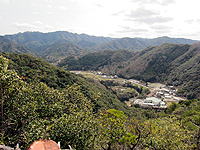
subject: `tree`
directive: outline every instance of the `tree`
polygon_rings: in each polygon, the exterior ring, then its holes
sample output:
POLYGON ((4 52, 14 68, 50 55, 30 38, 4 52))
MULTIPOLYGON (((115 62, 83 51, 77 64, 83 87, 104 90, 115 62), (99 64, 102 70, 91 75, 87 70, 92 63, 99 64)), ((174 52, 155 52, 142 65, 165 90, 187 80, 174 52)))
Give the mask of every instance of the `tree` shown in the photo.
POLYGON ((146 124, 150 124, 149 128, 148 126, 149 133, 147 137, 143 138, 141 138, 141 144, 140 146, 144 148, 147 147, 151 149, 190 149, 195 148, 195 144, 192 143, 193 134, 182 125, 182 121, 181 123, 176 117, 172 117, 170 118, 161 118, 145 121, 146 124))
POLYGON ((111 150, 112 148, 112 146, 119 144, 121 139, 125 134, 126 133, 126 129, 125 125, 126 119, 127 118, 122 111, 117 110, 113 109, 110 109, 103 113, 100 113, 100 119, 99 117, 100 127, 100 146, 104 149, 111 150))
POLYGON ((11 142, 14 139, 18 136, 19 136, 20 130, 16 130, 16 128, 20 127, 21 126, 21 122, 20 121, 18 118, 19 114, 17 109, 16 108, 18 107, 17 96, 18 98, 18 93, 22 90, 23 86, 23 82, 21 78, 17 75, 17 73, 12 70, 8 70, 8 59, 7 59, 2 56, 0 56, 0 81, 1 101, 1 142, 4 143, 6 139, 8 140, 7 134, 13 135, 12 136, 11 140, 10 138, 10 143, 15 144, 11 142), (14 134, 15 129, 17 133, 18 131, 18 134, 14 134))

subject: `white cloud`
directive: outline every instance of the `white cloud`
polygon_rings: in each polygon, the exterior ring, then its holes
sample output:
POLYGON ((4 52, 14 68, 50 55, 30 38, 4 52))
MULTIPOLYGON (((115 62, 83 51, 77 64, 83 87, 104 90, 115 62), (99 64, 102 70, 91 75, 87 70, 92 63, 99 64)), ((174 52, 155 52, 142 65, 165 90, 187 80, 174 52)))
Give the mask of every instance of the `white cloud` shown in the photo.
POLYGON ((173 27, 162 25, 154 25, 150 27, 150 28, 154 30, 155 33, 165 35, 171 33, 171 32, 173 28, 173 27))
POLYGON ((31 3, 32 6, 37 7, 38 5, 39 4, 33 3, 31 3))
POLYGON ((122 30, 116 31, 118 33, 136 33, 147 32, 148 30, 147 29, 139 28, 132 28, 128 26, 121 26, 122 30))
POLYGON ((148 4, 158 4, 166 6, 170 4, 176 3, 175 2, 175 0, 131 0, 131 2, 138 3, 143 5, 148 4))
POLYGON ((53 0, 45 0, 46 2, 53 3, 53 0))
POLYGON ((41 22, 39 21, 35 21, 33 24, 20 22, 14 22, 10 24, 11 26, 16 28, 22 32, 27 31, 46 31, 53 30, 54 28, 53 26, 49 25, 45 25, 41 22))
POLYGON ((37 15, 41 13, 39 12, 32 12, 33 15, 37 15))
POLYGON ((76 2, 78 0, 69 0, 72 2, 76 2))
POLYGON ((96 4, 97 7, 102 7, 104 6, 100 4, 96 4))
POLYGON ((174 4, 175 2, 175 0, 162 0, 160 4, 163 5, 165 5, 166 6, 170 4, 174 4))
POLYGON ((9 4, 10 0, 0 0, 0 2, 2 2, 8 4, 9 4))
MULTIPOLYGON (((140 7, 135 10, 131 10, 131 12, 127 15, 125 15, 129 18, 125 19, 125 21, 133 21, 139 23, 143 23, 151 25, 151 24, 158 23, 165 23, 173 20, 173 18, 171 17, 161 15, 161 12, 152 10, 146 9, 140 7)), ((144 1, 146 0, 142 0, 144 1)))
POLYGON ((29 29, 34 29, 32 30, 36 29, 39 29, 40 27, 27 23, 22 23, 14 22, 9 25, 16 27, 20 29, 26 30, 29 29))
POLYGON ((117 16, 121 14, 125 13, 125 10, 121 10, 123 11, 120 11, 111 15, 116 16, 117 16))
POLYGON ((168 26, 162 25, 154 25, 150 27, 151 29, 160 30, 172 29, 173 28, 168 26))
POLYGON ((45 29, 54 29, 54 27, 50 25, 45 25, 45 29))
POLYGON ((126 15, 132 18, 140 18, 143 17, 141 18, 145 17, 154 16, 152 15, 156 15, 160 14, 154 11, 149 10, 142 8, 138 8, 138 10, 137 8, 134 12, 133 9, 129 15, 126 15))
POLYGON ((136 21, 142 23, 150 24, 159 23, 163 23, 168 22, 173 20, 173 18, 169 17, 156 16, 154 17, 140 18, 138 18, 132 21, 136 21))
POLYGON ((38 24, 42 25, 43 23, 39 21, 35 21, 34 24, 38 24))
POLYGON ((64 6, 60 6, 60 9, 65 10, 67 10, 67 7, 64 6))
POLYGON ((53 12, 49 11, 45 11, 49 14, 53 14, 53 12))
POLYGON ((50 5, 47 6, 50 8, 52 8, 52 6, 50 5))

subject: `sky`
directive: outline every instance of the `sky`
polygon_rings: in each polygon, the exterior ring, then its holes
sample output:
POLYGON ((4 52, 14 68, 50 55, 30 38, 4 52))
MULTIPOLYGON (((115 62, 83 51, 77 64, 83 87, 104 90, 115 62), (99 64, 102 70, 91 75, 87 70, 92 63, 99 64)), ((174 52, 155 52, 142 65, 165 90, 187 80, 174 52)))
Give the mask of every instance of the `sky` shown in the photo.
POLYGON ((0 0, 0 35, 11 34, 15 34, 20 32, 31 31, 47 32, 64 31, 80 34, 84 33, 89 35, 109 37, 117 38, 128 37, 133 38, 137 37, 144 38, 154 38, 163 36, 167 36, 177 38, 186 38, 196 40, 200 40, 200 0, 0 0))

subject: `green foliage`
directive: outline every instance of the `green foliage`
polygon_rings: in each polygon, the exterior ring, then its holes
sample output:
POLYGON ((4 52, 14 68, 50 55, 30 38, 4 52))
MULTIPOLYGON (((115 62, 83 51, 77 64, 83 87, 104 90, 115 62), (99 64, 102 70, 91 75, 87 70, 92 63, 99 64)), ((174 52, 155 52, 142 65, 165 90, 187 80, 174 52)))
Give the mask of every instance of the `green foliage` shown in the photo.
POLYGON ((72 57, 64 59, 58 64, 61 67, 67 65, 69 70, 100 70, 104 73, 108 75, 117 75, 124 78, 132 78, 149 82, 161 82, 181 88, 181 92, 180 89, 177 94, 185 97, 188 99, 192 99, 200 97, 200 93, 199 86, 200 88, 199 78, 200 80, 199 74, 200 62, 199 64, 200 52, 200 47, 198 43, 193 45, 183 44, 172 44, 166 43, 159 46, 150 46, 143 50, 133 53, 123 50, 114 51, 112 50, 106 50, 94 53, 90 53, 79 58, 72 57))
POLYGON ((39 58, 35 58, 29 55, 23 54, 20 55, 11 53, 11 54, 4 53, 3 56, 10 59, 10 62, 8 68, 16 70, 16 71, 19 75, 24 77, 25 81, 29 83, 32 82, 37 78, 42 82, 46 84, 50 87, 52 87, 60 90, 69 86, 67 85, 72 85, 75 83, 79 85, 81 85, 81 92, 86 96, 94 103, 95 103, 95 111, 96 111, 100 108, 104 109, 105 108, 116 108, 123 111, 127 109, 127 106, 116 99, 116 97, 105 89, 103 89, 101 84, 97 82, 94 83, 94 81, 90 82, 84 79, 82 76, 74 74, 54 66, 50 64, 39 58), (96 100, 95 102, 94 95, 95 93, 101 93, 101 95, 97 102, 96 100))
POLYGON ((174 101, 165 111, 166 113, 170 114, 176 109, 177 105, 174 101))
POLYGON ((48 138, 52 139, 56 141, 60 141, 65 148, 68 144, 72 145, 75 149, 87 149, 85 148, 93 149, 94 145, 96 132, 97 120, 93 113, 93 105, 80 91, 80 86, 76 85, 68 86, 66 90, 60 91, 48 87, 47 85, 36 80, 28 84, 21 79, 17 75, 14 71, 7 70, 7 60, 1 56, 1 99, 3 114, 1 114, 1 118, 3 119, 1 123, 2 127, 1 138, 4 144, 13 146, 17 143, 24 147, 27 147, 34 141, 41 138, 48 138))
POLYGON ((140 139, 143 141, 141 141, 142 145, 139 145, 144 148, 147 147, 151 149, 191 149, 196 147, 192 140, 193 136, 193 134, 188 130, 183 127, 180 121, 173 117, 174 118, 165 118, 150 120, 144 123, 149 125, 147 126, 143 129, 147 130, 142 132, 147 132, 147 136, 140 139))
POLYGON ((23 54, 21 53, 31 54, 33 56, 38 56, 37 52, 34 51, 27 48, 27 47, 14 43, 13 43, 8 40, 9 41, 5 40, 4 41, 0 41, 0 52, 13 53, 23 54))
MULTIPOLYGON (((128 108, 122 103, 101 84, 97 81, 90 79, 85 79, 80 75, 75 75, 48 64, 40 59, 36 59, 27 55, 8 54, 4 53, 3 55, 11 59, 8 67, 8 59, 0 56, 1 101, 1 118, 4 118, 1 122, 1 143, 14 147, 18 143, 25 148, 34 141, 41 138, 48 138, 56 141, 60 141, 63 148, 70 144, 73 148, 80 149, 114 149, 118 146, 118 149, 128 148, 133 149, 194 149, 199 146, 199 136, 198 127, 200 124, 200 100, 192 100, 180 101, 178 105, 174 103, 166 110, 167 114, 157 112, 149 110, 143 110, 139 108, 128 108), (100 108, 109 110, 98 113, 94 114, 100 108), (133 115, 141 121, 133 120, 133 115), (48 83, 48 85, 41 82, 42 81, 48 83), (17 71, 9 70, 13 68, 17 71), (175 116, 171 117, 166 114, 175 116), (56 87, 57 89, 51 88, 56 87)), ((144 94, 150 92, 145 88, 137 87, 129 84, 125 85, 131 87, 139 93, 144 94)), ((110 82, 106 82, 108 88, 115 83, 110 82)))
POLYGON ((59 67, 64 67, 62 66, 68 65, 68 70, 98 70, 106 65, 109 65, 113 63, 118 63, 126 60, 131 57, 133 53, 129 52, 130 51, 121 50, 117 51, 105 50, 103 51, 102 51, 94 53, 90 53, 81 57, 77 59, 75 57, 71 57, 71 56, 64 59, 59 63, 58 64, 59 67))
POLYGON ((62 59, 68 56, 72 57, 73 56, 80 56, 87 53, 87 51, 81 48, 75 44, 71 43, 64 42, 64 43, 54 45, 50 45, 49 48, 48 48, 42 52, 41 53, 42 58, 47 61, 51 63, 55 63, 55 64, 62 59))
POLYGON ((101 136, 100 139, 101 139, 99 145, 104 149, 110 150, 118 145, 120 141, 123 136, 126 132, 125 123, 127 117, 126 117, 122 111, 114 110, 115 109, 110 109, 105 112, 100 114, 100 121, 99 119, 100 125, 100 131, 99 131, 101 136))

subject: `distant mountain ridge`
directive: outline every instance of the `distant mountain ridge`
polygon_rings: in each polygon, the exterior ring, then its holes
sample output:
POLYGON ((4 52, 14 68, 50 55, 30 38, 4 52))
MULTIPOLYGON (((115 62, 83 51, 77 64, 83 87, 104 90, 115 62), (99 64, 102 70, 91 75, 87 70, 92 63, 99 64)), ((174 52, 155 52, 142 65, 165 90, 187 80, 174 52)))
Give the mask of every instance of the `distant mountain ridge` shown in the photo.
POLYGON ((55 32, 46 33, 38 32, 28 32, 20 33, 12 35, 5 35, 5 37, 13 42, 24 45, 25 46, 31 49, 35 50, 39 52, 40 51, 39 48, 50 44, 53 42, 61 40, 61 42, 64 40, 77 44, 79 44, 78 43, 84 47, 87 47, 88 45, 92 46, 94 45, 108 42, 114 39, 114 38, 105 37, 101 37, 91 36, 84 34, 80 34, 72 33, 65 31, 57 31, 55 32))
POLYGON ((101 37, 91 36, 84 34, 80 34, 72 33, 65 31, 58 31, 56 32, 45 33, 39 32, 27 32, 10 35, 1 36, 0 39, 1 41, 19 44, 25 46, 20 50, 28 48, 29 50, 21 52, 19 49, 14 48, 13 50, 4 48, 4 49, 0 51, 10 52, 25 53, 29 53, 34 56, 41 56, 45 60, 52 63, 56 64, 63 59, 69 56, 73 56, 77 57, 81 56, 90 52, 94 52, 104 50, 120 50, 137 51, 142 50, 149 46, 155 46, 160 45, 164 43, 185 44, 193 44, 199 42, 199 41, 181 38, 172 38, 164 36, 153 39, 133 38, 119 38, 121 39, 106 37, 101 37), (65 44, 68 43, 68 46, 65 44))
POLYGON ((181 38, 172 38, 165 36, 161 37, 160 37, 152 39, 134 38, 124 38, 113 40, 109 42, 104 44, 100 44, 96 46, 92 47, 93 51, 98 51, 107 49, 110 50, 116 50, 123 49, 131 51, 136 51, 144 49, 149 46, 155 46, 162 45, 164 43, 184 44, 192 44, 200 42, 200 41, 187 39, 181 38))
POLYGON ((24 45, 25 46, 29 48, 38 52, 40 52, 45 49, 43 48, 49 46, 56 42, 58 44, 62 43, 63 42, 70 42, 76 44, 80 47, 91 51, 110 50, 118 50, 123 49, 131 51, 134 51, 141 50, 149 46, 160 45, 164 43, 185 44, 192 44, 200 42, 200 41, 181 38, 172 38, 165 36, 152 39, 138 38, 118 38, 102 37, 92 36, 84 34, 80 34, 72 33, 65 31, 57 31, 55 32, 46 33, 38 32, 28 32, 20 33, 12 35, 5 35, 4 37, 15 43, 24 45))

